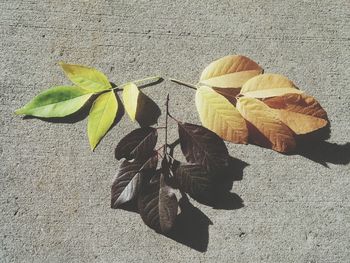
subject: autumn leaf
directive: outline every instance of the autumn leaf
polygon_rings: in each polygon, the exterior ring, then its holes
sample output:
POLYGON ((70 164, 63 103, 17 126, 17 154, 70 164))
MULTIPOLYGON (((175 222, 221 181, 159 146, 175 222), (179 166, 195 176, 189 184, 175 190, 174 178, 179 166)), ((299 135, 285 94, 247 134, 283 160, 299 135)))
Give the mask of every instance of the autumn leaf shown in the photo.
POLYGON ((317 101, 313 97, 302 94, 286 94, 286 95, 278 97, 269 98, 264 100, 263 102, 272 108, 276 109, 279 119, 295 132, 295 133, 299 135, 309 133, 317 130, 324 127, 328 124, 327 114, 317 101))
POLYGON ((136 120, 141 126, 149 126, 155 124, 157 120, 161 113, 159 107, 147 96, 133 83, 129 83, 124 86, 123 91, 123 100, 125 109, 131 120, 134 121, 136 120))
POLYGON ((285 95, 283 94, 292 93, 300 94, 304 93, 298 89, 294 84, 294 83, 287 78, 281 75, 277 74, 263 74, 252 78, 245 83, 242 87, 240 94, 246 97, 257 98, 264 98, 285 95))
POLYGON ((284 94, 286 95, 271 98, 267 98, 262 101, 271 108, 284 110, 312 116, 318 118, 327 120, 327 114, 325 110, 324 110, 316 99, 310 96, 303 94, 284 94))
POLYGON ((197 89, 196 94, 195 101, 197 110, 199 114, 203 126, 209 129, 217 134, 225 140, 230 141, 236 143, 247 143, 248 139, 248 130, 244 119, 237 110, 232 103, 231 103, 223 96, 213 90, 212 88, 203 86, 197 89))
POLYGON ((199 84, 206 85, 211 87, 228 88, 239 88, 249 79, 253 77, 262 73, 262 68, 256 63, 250 59, 244 56, 238 55, 230 55, 221 58, 209 64, 203 71, 201 75, 199 84))
POLYGON ((138 129, 134 130, 121 139, 117 146, 115 150, 115 156, 117 160, 124 158, 128 159, 128 160, 136 158, 138 159, 142 159, 148 156, 152 153, 157 141, 157 130, 153 128, 149 127, 138 128, 138 129))
POLYGON ((142 160, 135 160, 132 162, 125 160, 120 165, 118 172, 114 181, 112 185, 111 192, 111 208, 119 208, 123 204, 134 199, 139 192, 140 182, 140 177, 143 172, 147 170, 149 172, 155 172, 157 165, 158 161, 157 154, 152 153, 150 157, 142 160))
POLYGON ((138 101, 138 96, 139 98, 140 91, 137 86, 133 83, 127 83, 123 88, 122 99, 123 97, 124 106, 127 113, 132 121, 135 121, 136 117, 138 101))
POLYGON ((191 164, 187 164, 176 161, 172 167, 174 175, 175 183, 176 187, 183 191, 187 193, 193 198, 200 201, 210 199, 213 192, 213 183, 210 175, 208 171, 201 165, 193 163, 191 164))
POLYGON ((292 130, 280 120, 276 111, 270 108, 265 104, 257 99, 251 98, 243 98, 238 99, 237 105, 237 109, 246 120, 252 125, 252 129, 249 130, 249 138, 256 144, 266 147, 271 148, 276 151, 281 152, 289 152, 294 150, 296 145, 294 134, 292 130))
POLYGON ((141 182, 140 193, 138 197, 138 207, 140 215, 145 224, 158 232, 165 233, 169 232, 173 225, 174 225, 178 210, 178 203, 173 189, 166 183, 164 173, 159 176, 150 173, 142 173, 140 179, 141 177, 141 182))
POLYGON ((71 64, 67 64, 63 62, 58 63, 62 68, 67 77, 76 85, 82 88, 95 92, 100 92, 106 90, 113 88, 112 87, 106 76, 101 72, 95 69, 80 65, 71 64))
POLYGON ((114 93, 114 91, 109 91, 98 96, 98 97, 94 102, 90 111, 88 119, 88 135, 91 148, 93 150, 112 125, 116 116, 118 109, 118 102, 114 93))
POLYGON ((219 167, 226 167, 228 164, 229 156, 228 151, 224 142, 218 135, 206 128, 198 125, 188 123, 184 123, 178 122, 178 129, 181 149, 185 157, 188 162, 200 164, 204 167, 209 171, 219 167))
POLYGON ((49 118, 54 117, 63 117, 71 114, 79 110, 89 99, 93 94, 89 91, 85 89, 79 87, 71 86, 57 86, 42 92, 35 97, 28 103, 23 107, 15 111, 16 114, 22 114, 34 116, 39 117, 49 118))

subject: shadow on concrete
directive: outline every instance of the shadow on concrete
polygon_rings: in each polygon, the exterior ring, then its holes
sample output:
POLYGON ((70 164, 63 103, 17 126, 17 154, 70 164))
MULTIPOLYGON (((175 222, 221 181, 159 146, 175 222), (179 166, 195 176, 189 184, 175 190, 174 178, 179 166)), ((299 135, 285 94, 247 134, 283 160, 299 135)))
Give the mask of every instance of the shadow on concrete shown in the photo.
POLYGON ((344 165, 349 164, 350 160, 350 143, 340 144, 325 141, 330 138, 331 131, 330 129, 330 125, 327 125, 326 127, 311 133, 305 135, 301 135, 297 136, 297 148, 295 153, 309 159, 326 167, 328 167, 328 163, 335 164, 344 165))
POLYGON ((177 217, 173 228, 170 233, 166 234, 167 237, 194 249, 201 252, 205 252, 207 249, 209 241, 209 225, 213 224, 209 218, 202 212, 197 208, 192 205, 189 201, 187 197, 182 197, 179 201, 181 212, 177 217))
POLYGON ((349 164, 350 160, 350 142, 343 144, 332 143, 325 141, 319 142, 313 142, 301 145, 298 148, 297 154, 309 159, 326 167, 329 167, 328 163, 334 164, 345 165, 349 164))
POLYGON ((138 96, 137 109, 135 118, 141 127, 145 127, 153 125, 157 123, 159 118, 161 114, 161 111, 157 104, 150 98, 142 92, 140 92, 138 96))
POLYGON ((158 79, 157 81, 153 81, 139 86, 139 89, 143 89, 151 86, 154 86, 163 82, 165 80, 162 78, 158 79))

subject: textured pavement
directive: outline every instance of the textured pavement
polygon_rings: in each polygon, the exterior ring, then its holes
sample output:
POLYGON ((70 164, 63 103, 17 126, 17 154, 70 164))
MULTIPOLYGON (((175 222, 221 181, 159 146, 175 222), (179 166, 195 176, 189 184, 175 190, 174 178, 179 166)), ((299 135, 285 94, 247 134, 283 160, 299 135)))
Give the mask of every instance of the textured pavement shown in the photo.
MULTIPOLYGON (((0 123, 0 262, 344 262, 350 262, 350 123, 350 4, 347 0, 327 1, 244 1, 140 1, 128 0, 122 1, 0 0, 0 123), (320 143, 302 154, 284 155, 252 145, 227 144, 231 155, 236 159, 236 180, 233 184, 234 201, 242 199, 245 206, 234 205, 215 209, 194 202, 188 222, 192 224, 195 236, 169 238, 156 233, 144 225, 137 214, 121 210, 110 210, 110 186, 119 164, 114 158, 114 148, 121 137, 137 126, 125 116, 107 135, 94 152, 90 151, 86 133, 87 119, 73 123, 47 122, 37 119, 24 119, 12 113, 42 90, 55 85, 69 83, 57 65, 59 60, 93 66, 105 72, 112 81, 119 83, 154 75, 176 78, 195 83, 204 67, 213 60, 227 54, 244 54, 257 62, 268 72, 284 74, 309 94, 315 96, 328 113, 332 126, 332 134, 327 143, 320 143)), ((178 119, 194 123, 199 122, 194 103, 194 91, 165 81, 157 86, 148 87, 142 90, 162 107, 169 92, 171 110, 178 119)), ((177 127, 173 126, 169 137, 175 139, 177 127)))

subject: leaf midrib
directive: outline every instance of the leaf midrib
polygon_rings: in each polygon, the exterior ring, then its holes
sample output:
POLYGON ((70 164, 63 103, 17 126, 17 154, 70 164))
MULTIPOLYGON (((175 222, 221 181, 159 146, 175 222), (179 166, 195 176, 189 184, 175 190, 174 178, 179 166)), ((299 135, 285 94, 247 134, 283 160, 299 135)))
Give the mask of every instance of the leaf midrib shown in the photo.
POLYGON ((137 144, 131 152, 131 154, 134 154, 134 152, 147 138, 153 134, 151 133, 155 133, 154 132, 153 128, 150 133, 143 139, 137 144))

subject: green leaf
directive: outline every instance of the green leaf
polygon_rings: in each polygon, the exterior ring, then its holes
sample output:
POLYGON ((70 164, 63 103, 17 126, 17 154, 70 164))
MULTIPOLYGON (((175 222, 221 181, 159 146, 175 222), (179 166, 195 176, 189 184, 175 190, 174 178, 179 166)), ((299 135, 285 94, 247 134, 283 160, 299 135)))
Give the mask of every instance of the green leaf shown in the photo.
POLYGON ((86 67, 81 65, 67 64, 61 62, 59 63, 66 75, 72 82, 78 86, 89 90, 94 92, 98 92, 106 90, 113 88, 112 87, 107 77, 101 72, 93 68, 86 67))
POLYGON ((102 138, 107 132, 113 123, 117 113, 118 107, 118 103, 114 91, 110 91, 100 95, 94 102, 89 114, 88 121, 88 135, 91 148, 93 150, 102 138))
POLYGON ((23 107, 15 111, 16 114, 22 114, 48 118, 55 117, 63 117, 71 114, 75 112, 81 108, 88 100, 93 94, 89 91, 79 87, 71 86, 58 86, 44 91, 37 95, 33 100, 28 103, 23 107))

